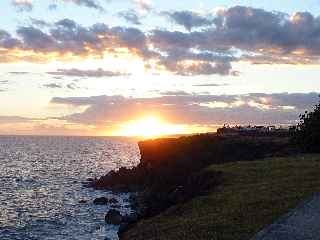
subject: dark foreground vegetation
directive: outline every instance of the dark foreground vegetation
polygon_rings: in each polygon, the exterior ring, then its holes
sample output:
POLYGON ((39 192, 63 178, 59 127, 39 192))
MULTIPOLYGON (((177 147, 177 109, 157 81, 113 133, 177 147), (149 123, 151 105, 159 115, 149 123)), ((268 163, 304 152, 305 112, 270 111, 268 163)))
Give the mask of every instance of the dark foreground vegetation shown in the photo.
POLYGON ((229 136, 213 134, 205 134, 185 137, 151 140, 139 142, 141 161, 138 166, 132 169, 121 168, 118 172, 113 171, 92 183, 93 188, 137 192, 135 201, 138 214, 133 221, 121 228, 120 235, 121 239, 249 239, 259 230, 293 207, 301 200, 316 191, 320 191, 320 184, 320 155, 299 155, 303 152, 320 152, 320 107, 318 104, 313 112, 302 115, 300 124, 290 132, 278 134, 269 133, 229 136))
POLYGON ((154 217, 143 219, 131 227, 120 238, 124 240, 227 240, 249 240, 262 229, 270 224, 316 192, 320 192, 320 155, 301 155, 293 157, 277 157, 269 158, 264 161, 246 161, 207 166, 203 171, 222 172, 222 177, 219 187, 209 188, 206 195, 196 196, 188 201, 174 205, 154 217))
POLYGON ((292 138, 292 143, 296 145, 298 149, 299 149, 304 152, 313 152, 320 153, 320 103, 315 106, 315 107, 313 111, 309 112, 306 111, 305 113, 300 115, 300 122, 295 128, 295 132, 292 138))

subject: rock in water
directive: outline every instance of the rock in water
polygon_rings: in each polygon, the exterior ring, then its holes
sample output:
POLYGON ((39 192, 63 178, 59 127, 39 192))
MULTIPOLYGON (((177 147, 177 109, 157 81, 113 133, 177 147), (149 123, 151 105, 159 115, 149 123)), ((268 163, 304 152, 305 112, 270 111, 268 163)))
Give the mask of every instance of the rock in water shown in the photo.
POLYGON ((112 209, 110 210, 109 210, 105 217, 105 222, 109 224, 117 225, 121 224, 123 218, 119 211, 112 209))
POLYGON ((111 207, 117 209, 121 208, 121 205, 117 204, 112 204, 111 207))
POLYGON ((111 204, 117 204, 119 202, 114 198, 110 198, 109 201, 111 204))
POLYGON ((109 199, 105 197, 99 197, 101 198, 97 198, 92 202, 96 205, 107 205, 109 203, 109 199))

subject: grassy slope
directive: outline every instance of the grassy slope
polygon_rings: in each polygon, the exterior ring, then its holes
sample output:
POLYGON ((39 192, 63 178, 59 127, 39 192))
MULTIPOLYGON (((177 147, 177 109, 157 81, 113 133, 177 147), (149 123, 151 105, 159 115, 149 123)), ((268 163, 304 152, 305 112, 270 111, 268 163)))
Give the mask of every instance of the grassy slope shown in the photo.
POLYGON ((246 240, 252 237, 265 226, 271 223, 280 216, 296 206, 299 202, 310 196, 313 192, 320 192, 320 155, 303 155, 303 156, 287 158, 275 158, 265 161, 257 161, 232 163, 221 165, 212 165, 207 170, 218 170, 224 172, 223 183, 218 189, 211 191, 208 195, 195 198, 187 203, 172 207, 163 213, 150 219, 139 222, 137 226, 126 233, 123 239, 133 240, 148 239, 183 240, 219 239, 246 240))

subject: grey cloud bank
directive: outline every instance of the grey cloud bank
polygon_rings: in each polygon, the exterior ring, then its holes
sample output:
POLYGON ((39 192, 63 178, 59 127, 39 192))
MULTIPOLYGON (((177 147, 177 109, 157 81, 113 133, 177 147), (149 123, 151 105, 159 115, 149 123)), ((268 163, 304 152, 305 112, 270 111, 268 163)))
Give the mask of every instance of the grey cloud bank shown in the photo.
POLYGON ((87 97, 53 98, 51 104, 62 104, 74 106, 89 106, 84 112, 70 115, 61 118, 71 122, 86 124, 103 124, 107 121, 119 122, 128 120, 128 116, 144 116, 156 113, 164 117, 170 122, 178 124, 222 124, 226 123, 235 124, 295 124, 299 117, 299 114, 312 107, 318 100, 318 93, 281 93, 273 94, 255 93, 243 95, 204 95, 188 94, 184 92, 168 92, 163 96, 152 98, 128 98, 121 96, 103 96, 87 97))

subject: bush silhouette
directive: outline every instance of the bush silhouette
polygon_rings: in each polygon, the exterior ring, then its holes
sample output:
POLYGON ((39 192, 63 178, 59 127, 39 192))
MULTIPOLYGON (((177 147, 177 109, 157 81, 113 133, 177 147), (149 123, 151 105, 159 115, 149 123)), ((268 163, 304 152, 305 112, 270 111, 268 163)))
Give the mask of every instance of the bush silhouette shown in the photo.
POLYGON ((293 143, 296 144, 299 149, 303 152, 308 152, 319 153, 320 151, 320 103, 314 107, 314 108, 312 112, 310 112, 306 111, 305 113, 300 115, 300 123, 295 127, 293 137, 293 143))

